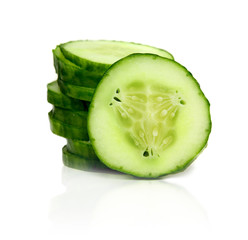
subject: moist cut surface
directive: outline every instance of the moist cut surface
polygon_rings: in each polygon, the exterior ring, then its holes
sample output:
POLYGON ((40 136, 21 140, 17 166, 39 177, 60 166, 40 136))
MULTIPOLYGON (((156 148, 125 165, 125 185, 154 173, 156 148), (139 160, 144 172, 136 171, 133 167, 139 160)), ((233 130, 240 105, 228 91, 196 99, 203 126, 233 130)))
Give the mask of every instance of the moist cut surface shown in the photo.
POLYGON ((94 150, 101 161, 109 167, 114 169, 140 177, 153 178, 164 175, 183 170, 190 164, 204 147, 206 145, 211 128, 211 122, 209 110, 209 103, 202 92, 197 82, 187 70, 179 64, 171 60, 150 54, 133 54, 121 60, 113 65, 106 73, 97 88, 90 107, 88 123, 88 128, 89 134, 94 150))
POLYGON ((120 88, 116 89, 113 99, 110 104, 113 110, 116 119, 123 128, 123 132, 125 133, 127 141, 131 141, 141 152, 140 154, 147 158, 155 158, 160 156, 160 152, 165 150, 175 139, 175 126, 176 116, 178 112, 185 105, 185 101, 181 98, 179 93, 175 90, 167 89, 162 86, 154 86, 151 84, 146 85, 141 82, 137 81, 126 87, 121 90, 120 88))

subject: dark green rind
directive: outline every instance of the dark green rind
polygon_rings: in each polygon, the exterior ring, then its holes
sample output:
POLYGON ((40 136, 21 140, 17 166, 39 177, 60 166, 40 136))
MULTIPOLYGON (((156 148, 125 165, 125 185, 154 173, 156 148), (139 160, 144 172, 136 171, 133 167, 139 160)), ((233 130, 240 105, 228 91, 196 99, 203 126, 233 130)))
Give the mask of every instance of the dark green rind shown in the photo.
POLYGON ((90 102, 93 96, 95 89, 93 88, 84 87, 75 85, 69 84, 60 79, 58 79, 58 84, 62 93, 70 97, 81 100, 88 101, 90 102))
MULTIPOLYGON (((65 49, 66 45, 74 41, 71 41, 60 45, 60 48, 64 56, 69 60, 82 68, 90 72, 100 73, 99 74, 102 78, 102 76, 105 72, 111 65, 112 64, 105 64, 91 61, 87 59, 82 58, 70 53, 69 51, 65 49)), ((100 40, 98 41, 114 42, 112 43, 116 42, 125 44, 129 44, 138 45, 147 46, 151 48, 157 49, 159 48, 157 48, 146 45, 131 42, 115 41, 100 40)), ((166 53, 170 59, 174 60, 174 57, 168 52, 162 49, 158 49, 160 50, 166 53)), ((78 40, 82 42, 89 41, 91 40, 78 40)))
POLYGON ((79 128, 68 124, 66 124, 56 119, 54 119, 52 115, 53 115, 52 111, 51 111, 47 114, 49 115, 50 127, 51 131, 55 134, 62 137, 67 138, 81 140, 88 141, 89 139, 87 129, 86 127, 79 128))
POLYGON ((108 169, 107 167, 98 160, 92 159, 88 159, 84 158, 72 153, 68 150, 67 146, 64 146, 62 150, 63 156, 63 162, 65 166, 76 169, 81 170, 91 170, 104 169, 108 169))
POLYGON ((65 109, 69 109, 83 111, 87 111, 89 106, 89 102, 82 101, 77 99, 73 99, 73 98, 67 96, 61 92, 59 87, 57 81, 53 81, 47 85, 47 101, 53 105, 57 107, 60 107, 65 109))
MULTIPOLYGON (((177 173, 182 172, 189 167, 200 154, 207 146, 212 127, 212 124, 210 110, 210 103, 202 91, 200 87, 200 85, 190 72, 183 66, 179 63, 169 59, 163 58, 164 59, 167 61, 172 61, 180 67, 184 69, 186 76, 190 78, 197 83, 199 90, 199 92, 205 100, 207 105, 209 118, 209 128, 205 130, 207 131, 206 137, 203 143, 201 148, 195 153, 193 157, 189 159, 183 164, 176 167, 176 168, 169 172, 163 174, 155 175, 151 175, 145 176, 136 172, 135 170, 131 172, 132 171, 125 171, 125 169, 116 167, 108 163, 108 161, 103 158, 105 157, 100 155, 94 145, 94 140, 95 142, 94 136, 92 136, 89 125, 90 125, 90 121, 88 121, 88 123, 87 127, 90 140, 92 144, 93 149, 99 160, 105 165, 111 169, 131 175, 135 177, 146 179, 154 179, 173 174, 177 173)), ((111 69, 115 67, 121 62, 124 58, 123 58, 112 65, 104 75, 102 79, 98 85, 99 86, 104 83, 104 76, 107 75, 111 74, 111 69)), ((145 55, 149 56, 154 59, 158 58, 162 58, 160 56, 152 54, 132 54, 125 58, 131 58, 134 57, 138 55, 145 55)), ((90 115, 92 110, 94 107, 94 98, 93 96, 92 101, 93 103, 90 105, 89 110, 88 116, 90 115)), ((97 91, 97 87, 96 89, 95 93, 97 91)))
POLYGON ((51 117, 56 120, 61 121, 62 123, 71 125, 75 127, 82 128, 87 128, 87 120, 88 112, 86 111, 75 111, 61 108, 57 107, 54 107, 51 111, 51 117))
POLYGON ((90 142, 91 141, 80 141, 71 139, 67 139, 67 147, 68 151, 72 153, 83 157, 89 159, 99 160, 94 151, 90 142))
POLYGON ((76 65, 67 59, 65 57, 61 51, 59 46, 58 46, 53 50, 53 54, 54 66, 57 74, 60 79, 71 84, 82 86, 95 88, 97 85, 102 76, 103 75, 96 72, 90 72, 76 65))
MULTIPOLYGON (((198 157, 203 151, 207 146, 208 141, 210 133, 210 131, 208 135, 206 138, 205 145, 196 153, 194 157, 185 162, 186 163, 180 166, 177 166, 177 168, 170 172, 170 173, 162 175, 160 176, 165 176, 171 174, 179 173, 182 172, 190 166, 198 157)), ((211 130, 211 127, 210 128, 211 130)))

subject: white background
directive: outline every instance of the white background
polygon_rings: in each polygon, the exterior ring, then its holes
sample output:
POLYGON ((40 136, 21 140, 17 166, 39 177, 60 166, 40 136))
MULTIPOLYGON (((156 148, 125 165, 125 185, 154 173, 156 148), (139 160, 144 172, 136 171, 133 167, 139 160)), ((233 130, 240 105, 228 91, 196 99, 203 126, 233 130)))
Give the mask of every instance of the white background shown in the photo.
POLYGON ((0 132, 1 136, 0 195, 0 238, 5 240, 12 239, 90 239, 195 239, 248 239, 248 172, 248 107, 247 103, 248 35, 247 27, 248 19, 246 1, 239 0, 179 1, 134 1, 108 1, 85 0, 77 1, 39 1, 2 1, 0 5, 1 42, 0 51, 0 79, 1 116, 0 132), (65 144, 65 140, 50 133, 47 113, 52 107, 46 102, 46 84, 56 79, 52 58, 52 50, 57 44, 76 39, 101 39, 131 41, 147 44, 166 49, 173 54, 176 60, 188 68, 199 82, 203 91, 211 103, 211 111, 213 126, 208 146, 195 162, 184 172, 157 180, 138 180, 126 175, 79 171, 63 167, 61 148, 65 144))

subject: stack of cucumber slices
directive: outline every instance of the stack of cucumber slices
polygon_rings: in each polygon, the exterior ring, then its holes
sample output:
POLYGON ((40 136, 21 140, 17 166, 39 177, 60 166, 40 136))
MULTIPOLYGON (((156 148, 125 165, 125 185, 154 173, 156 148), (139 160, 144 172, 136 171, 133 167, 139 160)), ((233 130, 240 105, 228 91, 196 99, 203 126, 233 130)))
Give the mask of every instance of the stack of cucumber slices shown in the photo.
POLYGON ((67 145, 63 147, 63 161, 66 166, 78 169, 103 169, 108 168, 143 178, 153 178, 185 170, 206 146, 211 129, 210 105, 198 83, 187 69, 175 61, 172 55, 164 50, 149 46, 134 43, 114 41, 73 41, 59 45, 53 50, 54 64, 58 77, 57 81, 52 82, 47 85, 47 98, 54 108, 49 112, 50 128, 53 133, 67 139, 67 145))

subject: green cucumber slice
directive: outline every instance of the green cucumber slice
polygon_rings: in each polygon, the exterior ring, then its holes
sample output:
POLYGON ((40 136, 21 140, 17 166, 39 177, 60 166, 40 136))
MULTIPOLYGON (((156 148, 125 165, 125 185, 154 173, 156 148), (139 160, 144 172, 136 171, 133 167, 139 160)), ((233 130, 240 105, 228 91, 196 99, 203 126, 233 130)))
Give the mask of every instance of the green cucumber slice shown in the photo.
POLYGON ((87 120, 88 112, 86 111, 75 111, 61 108, 57 107, 54 107, 51 111, 51 116, 53 119, 61 121, 62 123, 71 125, 75 127, 82 128, 87 128, 87 120))
POLYGON ((70 139, 67 139, 67 147, 68 151, 72 153, 83 157, 89 159, 93 159, 98 160, 98 158, 95 153, 92 147, 92 145, 90 141, 82 141, 70 139))
POLYGON ((106 70, 115 62, 133 53, 151 53, 159 55, 173 60, 173 56, 167 51, 146 45, 138 44, 129 42, 117 41, 95 40, 97 41, 89 40, 83 40, 79 41, 73 41, 66 43, 60 45, 60 49, 65 57, 67 59, 89 72, 99 75, 97 82, 99 81, 106 70))
POLYGON ((90 102, 93 96, 95 89, 96 88, 91 88, 74 85, 68 83, 60 79, 58 79, 58 84, 60 88, 62 93, 70 97, 81 100, 88 101, 90 102))
POLYGON ((76 99, 71 98, 67 96, 61 92, 59 87, 57 81, 53 81, 47 85, 47 101, 53 105, 59 107, 67 109, 87 111, 89 106, 89 102, 83 101, 76 99))
POLYGON ((183 170, 193 161, 206 145, 211 129, 210 105, 200 88, 199 84, 193 77, 191 73, 177 62, 151 54, 133 54, 121 60, 113 65, 106 73, 96 89, 89 111, 88 124, 88 131, 93 148, 96 154, 101 161, 110 168, 136 176, 148 178, 154 178, 183 170))
POLYGON ((76 65, 64 57, 63 53, 61 51, 59 46, 57 46, 53 51, 54 66, 59 78, 71 84, 79 85, 89 87, 95 88, 96 87, 98 82, 101 77, 102 76, 94 72, 90 72, 76 65))
POLYGON ((101 169, 108 169, 107 167, 98 160, 92 159, 88 159, 77 155, 72 153, 68 150, 67 146, 64 146, 62 150, 63 156, 63 161, 64 165, 68 167, 73 168, 80 170, 84 170, 101 169))
POLYGON ((67 138, 73 139, 82 140, 88 141, 89 139, 87 129, 86 127, 81 127, 81 128, 73 126, 74 125, 67 124, 54 118, 53 116, 53 112, 51 111, 47 114, 49 115, 50 127, 51 131, 55 134, 62 137, 67 138))

